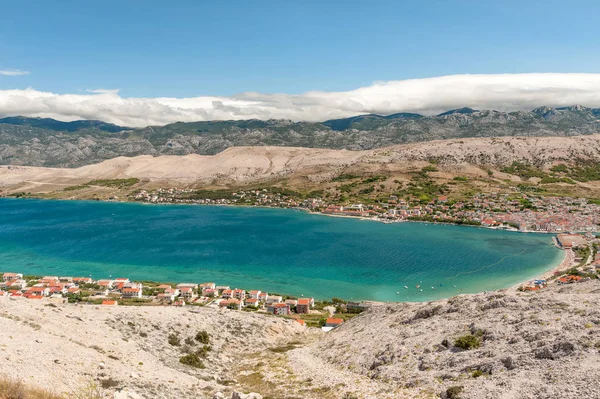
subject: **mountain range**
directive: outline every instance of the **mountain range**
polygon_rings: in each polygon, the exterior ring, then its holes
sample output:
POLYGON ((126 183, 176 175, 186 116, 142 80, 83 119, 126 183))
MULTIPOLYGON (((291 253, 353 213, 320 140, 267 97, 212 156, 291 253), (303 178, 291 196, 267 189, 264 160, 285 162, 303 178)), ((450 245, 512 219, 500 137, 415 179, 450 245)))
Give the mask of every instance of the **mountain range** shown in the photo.
POLYGON ((513 136, 570 136, 600 133, 600 108, 589 108, 576 105, 563 108, 540 107, 530 111, 505 112, 464 108, 456 109, 434 116, 427 116, 411 113, 399 113, 388 115, 369 114, 320 122, 295 122, 288 120, 255 120, 179 122, 162 126, 150 126, 143 128, 129 128, 94 120, 64 122, 46 118, 9 117, 0 120, 0 164, 59 167, 78 167, 121 156, 157 155, 185 155, 190 154, 213 155, 233 146, 283 146, 332 149, 365 150, 400 144, 454 138, 513 136))

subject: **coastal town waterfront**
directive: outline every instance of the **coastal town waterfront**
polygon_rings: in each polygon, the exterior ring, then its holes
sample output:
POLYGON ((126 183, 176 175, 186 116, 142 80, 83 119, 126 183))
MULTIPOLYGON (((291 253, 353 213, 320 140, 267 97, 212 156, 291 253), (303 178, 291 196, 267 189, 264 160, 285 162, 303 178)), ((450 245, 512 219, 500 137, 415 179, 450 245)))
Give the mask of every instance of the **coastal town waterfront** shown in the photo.
POLYGON ((329 215, 364 218, 387 222, 418 221, 459 224, 524 231, 555 233, 568 232, 594 232, 599 230, 600 222, 600 203, 583 198, 538 196, 516 190, 514 194, 480 193, 467 200, 451 200, 448 196, 442 195, 425 202, 417 199, 403 199, 391 194, 387 200, 369 204, 358 203, 350 204, 328 202, 320 197, 299 198, 297 194, 284 190, 264 189, 233 191, 208 192, 204 190, 169 188, 170 189, 142 190, 129 196, 127 200, 150 203, 163 204, 239 205, 305 209, 317 213, 329 215))

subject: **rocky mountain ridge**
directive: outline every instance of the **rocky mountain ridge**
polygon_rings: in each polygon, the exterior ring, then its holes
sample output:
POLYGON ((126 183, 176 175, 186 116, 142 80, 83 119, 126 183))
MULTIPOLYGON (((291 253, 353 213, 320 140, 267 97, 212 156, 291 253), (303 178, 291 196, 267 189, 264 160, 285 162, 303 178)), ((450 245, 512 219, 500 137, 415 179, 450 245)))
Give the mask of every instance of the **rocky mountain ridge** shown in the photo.
POLYGON ((61 122, 47 119, 15 117, 0 119, 0 164, 60 167, 78 167, 121 156, 158 155, 185 155, 189 154, 214 155, 230 147, 243 146, 282 146, 333 149, 366 150, 401 144, 453 138, 518 136, 527 137, 552 136, 562 137, 600 133, 600 109, 573 106, 564 108, 541 107, 530 111, 505 112, 465 108, 449 111, 436 116, 402 113, 385 116, 370 114, 318 123, 283 120, 269 120, 213 121, 184 123, 180 122, 162 126, 131 129, 96 121, 61 122))

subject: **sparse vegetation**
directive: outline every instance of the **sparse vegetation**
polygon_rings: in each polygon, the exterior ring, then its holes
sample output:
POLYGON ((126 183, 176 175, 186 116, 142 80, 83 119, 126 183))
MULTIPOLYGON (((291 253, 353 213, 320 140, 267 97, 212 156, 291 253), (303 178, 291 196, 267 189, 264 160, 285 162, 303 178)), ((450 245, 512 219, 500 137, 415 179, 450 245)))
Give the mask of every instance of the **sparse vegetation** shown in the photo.
POLYGON ((173 346, 179 346, 181 345, 181 341, 180 337, 176 334, 169 334, 168 339, 168 343, 173 346))
POLYGON ((460 393, 464 390, 463 386, 452 386, 447 389, 445 393, 447 398, 450 399, 460 399, 460 393))
POLYGON ((202 344, 208 345, 210 342, 210 335, 204 330, 202 330, 198 332, 195 337, 195 340, 202 344))
POLYGON ((88 182, 84 184, 74 186, 70 186, 63 189, 63 191, 73 191, 81 189, 88 188, 92 186, 97 186, 115 188, 121 189, 125 188, 130 187, 140 182, 139 178, 129 178, 127 179, 115 179, 93 180, 88 182))
POLYGON ((191 367, 203 369, 205 368, 205 366, 203 362, 197 354, 193 353, 182 356, 179 360, 180 362, 181 363, 191 367))
POLYGON ((479 336, 472 334, 467 334, 456 339, 454 343, 455 347, 465 350, 469 350, 479 348, 481 345, 481 339, 479 336))

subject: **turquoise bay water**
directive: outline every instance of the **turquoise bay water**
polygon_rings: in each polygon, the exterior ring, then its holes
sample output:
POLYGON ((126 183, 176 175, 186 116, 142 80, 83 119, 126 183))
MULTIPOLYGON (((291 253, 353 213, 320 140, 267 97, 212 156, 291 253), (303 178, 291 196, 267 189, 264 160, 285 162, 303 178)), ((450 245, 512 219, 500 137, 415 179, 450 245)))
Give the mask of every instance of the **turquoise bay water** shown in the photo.
POLYGON ((0 271, 13 271, 27 274, 89 276, 96 278, 125 276, 133 279, 178 282, 196 282, 213 281, 221 285, 320 298, 337 297, 386 301, 422 301, 455 295, 459 288, 466 293, 503 288, 535 276, 559 263, 563 253, 551 245, 551 235, 525 234, 468 227, 411 223, 389 224, 309 214, 301 211, 257 208, 163 205, 165 206, 85 201, 65 201, 0 199, 0 271))

